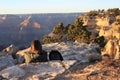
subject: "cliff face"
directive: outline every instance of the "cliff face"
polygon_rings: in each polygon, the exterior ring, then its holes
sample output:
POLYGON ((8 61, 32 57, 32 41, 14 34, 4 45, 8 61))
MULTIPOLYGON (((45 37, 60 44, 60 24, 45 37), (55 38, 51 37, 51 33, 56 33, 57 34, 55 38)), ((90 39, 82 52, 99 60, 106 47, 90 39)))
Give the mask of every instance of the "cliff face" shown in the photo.
POLYGON ((97 25, 96 24, 96 20, 95 19, 97 18, 93 17, 92 18, 88 17, 85 13, 84 15, 80 15, 82 16, 78 17, 82 19, 84 24, 82 25, 86 25, 91 28, 95 28, 97 25))
POLYGON ((81 18, 83 21, 85 26, 86 24, 88 28, 88 29, 93 32, 94 31, 98 31, 99 36, 103 36, 107 38, 117 37, 115 38, 120 39, 120 23, 119 25, 120 16, 114 16, 116 17, 112 16, 109 16, 107 15, 103 17, 94 16, 90 17, 85 14, 83 15, 82 15, 78 18, 81 18))
POLYGON ((102 28, 101 30, 100 28, 99 35, 101 36, 105 36, 106 38, 117 37, 115 38, 120 39, 120 24, 117 24, 116 20, 115 22, 110 25, 107 27, 105 28, 107 29, 102 28))
POLYGON ((116 22, 111 25, 109 26, 111 27, 105 30, 106 29, 100 29, 99 34, 99 36, 103 36, 107 38, 114 38, 112 37, 119 39, 120 39, 120 32, 119 31, 120 25, 116 25, 115 23, 116 23, 116 22))
POLYGON ((109 26, 109 23, 110 19, 108 18, 96 18, 96 25, 101 27, 104 26, 109 26))

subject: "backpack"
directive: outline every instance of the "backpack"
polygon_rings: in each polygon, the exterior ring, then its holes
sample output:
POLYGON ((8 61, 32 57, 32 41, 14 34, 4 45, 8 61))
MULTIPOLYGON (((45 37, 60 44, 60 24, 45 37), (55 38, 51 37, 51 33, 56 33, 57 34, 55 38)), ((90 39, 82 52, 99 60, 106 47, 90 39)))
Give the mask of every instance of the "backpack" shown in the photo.
POLYGON ((59 60, 63 61, 63 58, 61 54, 58 50, 51 50, 49 54, 49 60, 59 60))

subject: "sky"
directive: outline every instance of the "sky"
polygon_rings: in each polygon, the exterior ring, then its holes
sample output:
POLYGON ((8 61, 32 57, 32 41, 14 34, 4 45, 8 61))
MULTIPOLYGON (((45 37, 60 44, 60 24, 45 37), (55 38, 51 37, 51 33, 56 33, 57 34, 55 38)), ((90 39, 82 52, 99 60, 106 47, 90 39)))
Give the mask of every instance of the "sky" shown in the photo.
POLYGON ((0 14, 21 14, 36 13, 67 13, 82 12, 86 12, 91 10, 106 9, 104 10, 111 8, 120 8, 120 0, 0 0, 0 14))

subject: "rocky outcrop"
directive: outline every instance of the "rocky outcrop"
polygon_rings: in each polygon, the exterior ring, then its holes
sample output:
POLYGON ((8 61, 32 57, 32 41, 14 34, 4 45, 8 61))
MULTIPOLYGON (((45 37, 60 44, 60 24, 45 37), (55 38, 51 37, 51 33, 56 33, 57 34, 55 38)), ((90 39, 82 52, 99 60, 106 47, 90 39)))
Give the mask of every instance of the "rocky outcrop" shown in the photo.
POLYGON ((103 50, 102 55, 107 55, 114 59, 120 59, 120 40, 109 40, 105 46, 104 51, 103 50))
POLYGON ((78 18, 81 18, 83 21, 84 25, 86 25, 88 30, 94 33, 95 33, 95 31, 100 35, 98 36, 103 36, 107 39, 115 37, 118 39, 120 39, 120 25, 119 20, 120 22, 120 16, 119 15, 117 16, 108 16, 105 12, 104 16, 100 17, 98 16, 100 15, 93 16, 89 16, 85 14, 82 15, 78 18))
POLYGON ((120 25, 117 20, 119 20, 119 16, 116 16, 114 19, 113 23, 111 25, 110 23, 111 19, 112 21, 113 19, 112 20, 110 16, 109 19, 101 20, 101 23, 106 23, 103 25, 102 26, 101 30, 100 28, 99 36, 103 36, 107 38, 117 37, 115 38, 120 39, 120 33, 119 28, 120 30, 120 25), (116 18, 116 19, 115 20, 115 18, 116 18), (105 26, 105 24, 106 24, 106 25, 105 26))
POLYGON ((110 17, 100 17, 102 18, 95 16, 97 17, 94 16, 90 17, 85 14, 83 15, 82 15, 78 18, 81 18, 83 21, 84 25, 88 25, 87 26, 92 28, 93 29, 97 28, 99 26, 101 29, 104 25, 105 26, 109 27, 110 23, 109 23, 111 19, 110 17))
POLYGON ((97 24, 96 22, 97 26, 104 27, 102 26, 107 26, 108 27, 110 25, 109 20, 111 20, 107 17, 105 18, 96 18, 97 24))
POLYGON ((88 62, 92 59, 96 60, 101 60, 101 56, 100 51, 98 51, 99 46, 95 45, 90 45, 88 46, 87 44, 83 43, 79 43, 69 42, 65 42, 67 43, 61 42, 63 43, 56 43, 43 45, 43 49, 49 52, 52 50, 59 50, 60 51, 62 55, 65 60, 75 60, 83 62, 88 62), (96 59, 95 58, 94 56, 96 56, 96 59), (87 56, 90 55, 89 57, 87 56))
MULTIPOLYGON (((35 80, 53 79, 58 75, 64 72, 65 71, 69 71, 68 68, 69 68, 75 64, 80 63, 87 63, 93 61, 100 60, 102 59, 101 56, 99 49, 100 47, 94 44, 90 44, 90 45, 83 43, 67 42, 60 42, 62 43, 57 43, 47 44, 41 45, 43 46, 43 50, 47 51, 48 53, 52 50, 58 50, 61 54, 62 55, 64 60, 62 62, 58 60, 58 61, 41 62, 33 63, 27 63, 19 64, 15 65, 15 59, 13 59, 11 55, 5 56, 0 57, 0 75, 1 75, 5 78, 9 79, 10 80, 22 80, 26 79, 31 80, 35 80)), ((24 56, 24 53, 30 50, 29 49, 28 47, 27 49, 19 51, 16 54, 18 59, 19 59, 19 57, 21 62, 21 57, 24 56)))
POLYGON ((96 26, 96 22, 95 17, 90 18, 90 17, 85 14, 84 15, 80 15, 82 16, 78 17, 82 19, 84 24, 82 25, 87 25, 88 27, 94 29, 92 28, 96 28, 97 24, 96 26))
MULTIPOLYGON (((88 62, 92 60, 94 61, 95 60, 101 60, 100 47, 98 45, 92 44, 88 45, 84 43, 80 43, 68 42, 65 43, 63 42, 59 43, 54 43, 42 45, 44 50, 48 52, 48 53, 52 50, 59 50, 65 60, 75 60, 83 62, 88 62)), ((24 61, 24 57, 23 57, 25 52, 28 52, 30 48, 28 48, 17 52, 16 54, 18 63, 22 63, 24 61)))
POLYGON ((111 27, 105 27, 104 26, 104 30, 103 28, 100 29, 99 36, 103 36, 107 38, 117 37, 115 38, 120 39, 120 33, 119 28, 120 30, 120 24, 115 24, 118 22, 113 22, 115 23, 111 24, 111 27), (105 28, 109 28, 107 29, 105 29, 105 28))

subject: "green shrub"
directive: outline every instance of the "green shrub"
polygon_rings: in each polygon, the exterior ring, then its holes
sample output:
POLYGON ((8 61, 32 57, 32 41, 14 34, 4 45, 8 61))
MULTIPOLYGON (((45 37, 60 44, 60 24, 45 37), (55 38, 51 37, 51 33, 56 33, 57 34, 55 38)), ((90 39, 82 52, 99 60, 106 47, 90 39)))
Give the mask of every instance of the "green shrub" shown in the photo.
POLYGON ((100 47, 104 47, 106 43, 106 41, 104 37, 105 36, 98 36, 97 38, 93 40, 93 43, 95 43, 99 45, 100 47))

